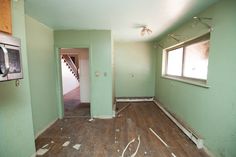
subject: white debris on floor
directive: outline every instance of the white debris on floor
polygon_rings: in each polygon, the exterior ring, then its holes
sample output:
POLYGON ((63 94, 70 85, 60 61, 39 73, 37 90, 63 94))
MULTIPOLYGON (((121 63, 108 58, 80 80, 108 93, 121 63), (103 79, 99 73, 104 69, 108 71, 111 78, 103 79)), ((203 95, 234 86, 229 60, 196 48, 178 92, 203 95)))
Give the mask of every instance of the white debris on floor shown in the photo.
POLYGON ((154 132, 152 128, 149 128, 149 129, 161 142, 168 148, 169 147, 167 143, 155 132, 154 132))
POLYGON ((37 150, 36 155, 41 156, 48 152, 49 149, 39 148, 41 149, 37 150))
MULTIPOLYGON (((155 132, 152 128, 149 128, 150 131, 163 143, 168 149, 170 152, 169 148, 170 148, 168 144, 155 132)), ((176 156, 172 151, 171 153, 172 157, 176 157, 176 156)))
POLYGON ((116 116, 120 114, 120 112, 121 112, 129 107, 131 104, 129 102, 129 104, 123 107, 118 111, 116 112, 116 116))
MULTIPOLYGON (((121 157, 124 157, 124 155, 127 149, 129 148, 129 151, 131 151, 131 148, 130 148, 133 142, 134 143, 136 139, 135 137, 134 139, 129 142, 126 146, 122 153, 121 157)), ((135 152, 129 157, 135 157, 139 149, 141 141, 140 139, 140 135, 138 135, 137 141, 138 139, 138 144, 136 149, 135 152)))
POLYGON ((88 121, 90 122, 94 121, 93 117, 92 119, 91 117, 88 121))
POLYGON ((61 146, 66 147, 70 144, 70 141, 67 141, 61 146))
POLYGON ((42 148, 46 148, 49 144, 45 144, 42 148))
POLYGON ((138 145, 136 151, 129 157, 135 157, 139 149, 141 141, 140 138, 140 134, 138 137, 138 145))
POLYGON ((81 144, 75 144, 73 147, 74 149, 79 150, 81 146, 81 144))
POLYGON ((132 151, 130 147, 129 148, 130 153, 132 151))
POLYGON ((126 151, 131 143, 135 142, 135 138, 129 142, 126 146, 122 153, 121 157, 124 157, 124 155, 126 151))

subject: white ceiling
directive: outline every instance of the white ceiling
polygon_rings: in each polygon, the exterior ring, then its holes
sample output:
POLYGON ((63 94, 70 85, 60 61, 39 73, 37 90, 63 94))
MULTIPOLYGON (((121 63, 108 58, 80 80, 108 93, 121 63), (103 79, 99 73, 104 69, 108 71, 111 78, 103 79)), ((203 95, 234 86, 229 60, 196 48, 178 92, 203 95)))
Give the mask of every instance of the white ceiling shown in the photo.
POLYGON ((49 26, 55 30, 69 29, 82 30, 112 30, 115 41, 130 41, 151 40, 158 37, 158 36, 195 15, 209 6, 219 0, 25 0, 26 14, 49 26), (140 32, 141 28, 137 28, 137 25, 146 25, 154 32, 149 36, 140 37, 140 32))

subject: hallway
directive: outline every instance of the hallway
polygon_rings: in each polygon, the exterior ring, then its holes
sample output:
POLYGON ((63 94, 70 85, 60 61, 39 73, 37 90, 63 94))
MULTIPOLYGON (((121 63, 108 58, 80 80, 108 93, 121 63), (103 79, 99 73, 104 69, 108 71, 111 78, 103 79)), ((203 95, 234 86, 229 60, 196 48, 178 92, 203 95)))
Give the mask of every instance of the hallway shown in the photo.
POLYGON ((90 117, 90 104, 88 103, 81 103, 80 98, 80 87, 78 87, 76 88, 70 92, 64 95, 64 113, 65 117, 69 118, 76 117, 90 117))

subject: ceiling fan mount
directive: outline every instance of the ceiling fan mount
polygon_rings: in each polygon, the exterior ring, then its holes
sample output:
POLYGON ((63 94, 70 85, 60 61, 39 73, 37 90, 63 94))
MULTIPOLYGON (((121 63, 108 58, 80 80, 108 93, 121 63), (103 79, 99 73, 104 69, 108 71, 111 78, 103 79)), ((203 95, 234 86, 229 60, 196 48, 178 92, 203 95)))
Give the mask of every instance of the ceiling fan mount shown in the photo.
POLYGON ((145 34, 150 35, 152 32, 152 30, 145 25, 141 27, 141 33, 140 31, 141 36, 144 36, 145 34))

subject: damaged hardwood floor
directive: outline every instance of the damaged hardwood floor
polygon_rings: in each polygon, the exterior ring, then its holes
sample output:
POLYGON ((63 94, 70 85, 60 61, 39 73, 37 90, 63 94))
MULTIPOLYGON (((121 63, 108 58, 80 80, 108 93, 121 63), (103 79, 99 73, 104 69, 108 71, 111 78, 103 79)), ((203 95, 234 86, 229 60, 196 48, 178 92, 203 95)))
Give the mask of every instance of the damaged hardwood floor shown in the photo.
MULTIPOLYGON (((140 146, 135 157, 208 157, 206 153, 202 150, 199 150, 178 128, 153 102, 144 102, 140 103, 132 103, 117 116, 116 118, 107 120, 95 119, 94 121, 90 122, 88 118, 66 118, 59 120, 36 139, 36 146, 37 150, 44 146, 50 150, 42 156, 47 157, 120 157, 127 144, 132 140, 137 139, 126 149, 128 150, 124 153, 124 157, 131 156, 135 151, 138 146, 138 136, 140 136, 140 146), (149 128, 152 128, 169 147, 167 147, 151 132, 149 128), (76 143, 81 145, 78 150, 73 148, 76 143), (66 147, 61 146, 67 141, 71 142, 66 147)), ((118 103, 116 108, 120 109, 129 103, 118 103)))

